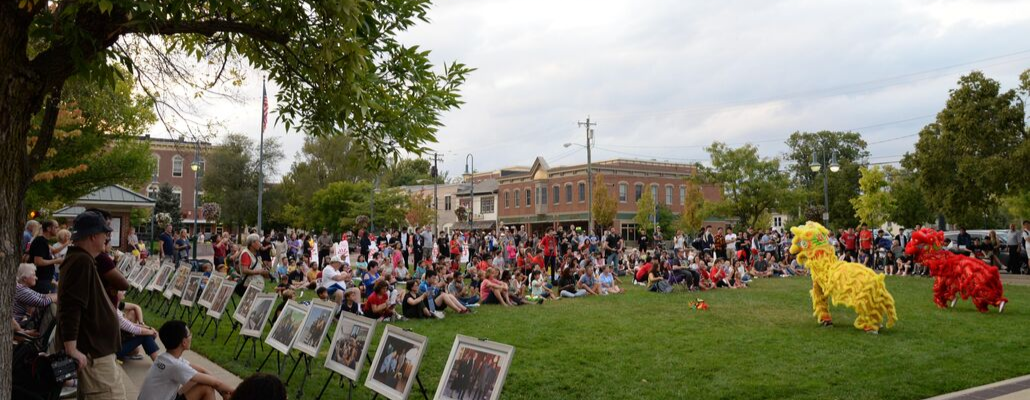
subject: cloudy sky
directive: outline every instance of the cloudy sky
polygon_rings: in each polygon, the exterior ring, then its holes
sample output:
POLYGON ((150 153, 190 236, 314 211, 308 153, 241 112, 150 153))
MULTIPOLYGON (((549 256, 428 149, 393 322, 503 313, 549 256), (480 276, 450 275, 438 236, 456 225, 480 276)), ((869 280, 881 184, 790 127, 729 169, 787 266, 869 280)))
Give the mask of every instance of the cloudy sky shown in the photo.
MULTIPOLYGON (((444 168, 454 177, 464 169, 466 153, 473 153, 478 171, 531 163, 535 156, 544 156, 552 166, 585 162, 585 151, 578 147, 563 148, 563 142, 585 143, 584 132, 576 123, 589 117, 596 122, 594 160, 629 158, 690 162, 707 159, 703 147, 716 139, 730 144, 755 143, 763 156, 774 157, 786 151, 782 141, 794 131, 857 130, 871 143, 872 162, 894 162, 913 147, 919 129, 934 118, 960 76, 976 68, 1010 88, 1015 86, 1019 72, 1030 67, 1030 2, 1017 0, 941 1, 800 1, 567 0, 438 0, 429 14, 431 21, 403 34, 402 42, 433 50, 432 59, 439 64, 457 59, 476 69, 463 89, 464 107, 444 115, 438 143, 431 146, 444 155, 444 168)), ((244 86, 245 104, 211 104, 205 117, 221 120, 228 130, 259 136, 261 82, 258 72, 244 86)), ((302 136, 274 125, 266 135, 281 137, 288 156, 278 162, 283 174, 302 144, 302 136)))

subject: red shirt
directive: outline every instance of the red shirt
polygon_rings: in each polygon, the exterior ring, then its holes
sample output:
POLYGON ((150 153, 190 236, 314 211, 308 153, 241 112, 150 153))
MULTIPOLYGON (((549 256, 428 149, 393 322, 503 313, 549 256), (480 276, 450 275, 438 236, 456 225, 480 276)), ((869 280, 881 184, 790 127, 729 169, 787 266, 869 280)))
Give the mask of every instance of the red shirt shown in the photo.
POLYGON ((638 270, 635 277, 637 281, 642 281, 646 280, 653 266, 651 262, 647 262, 638 270))
POLYGON ((541 245, 543 248, 544 256, 556 256, 555 248, 556 240, 553 236, 545 236, 541 241, 541 245))
POLYGON ((480 298, 484 299, 491 293, 491 289, 487 286, 493 287, 502 285, 502 282, 496 279, 490 278, 486 278, 480 285, 480 298), (490 285, 486 284, 489 283, 490 285))
POLYGON ((544 260, 543 256, 538 255, 534 257, 533 257, 531 261, 532 264, 537 265, 543 267, 544 265, 544 260))
POLYGON ((480 261, 476 266, 477 269, 481 271, 485 271, 489 268, 489 264, 485 261, 480 261))
POLYGON ((383 313, 377 314, 373 312, 373 306, 378 306, 387 303, 388 299, 388 294, 381 294, 374 292, 367 298, 363 309, 366 315, 380 315, 383 313))
POLYGON ((872 245, 872 232, 869 230, 862 230, 859 234, 859 241, 862 249, 865 250, 871 249, 872 245))
POLYGON ((214 253, 214 257, 224 258, 226 256, 227 250, 227 246, 224 242, 218 243, 220 244, 215 245, 213 249, 214 253))
POLYGON ((844 232, 841 236, 841 240, 843 241, 844 245, 847 250, 854 250, 856 247, 856 235, 850 232, 844 232))

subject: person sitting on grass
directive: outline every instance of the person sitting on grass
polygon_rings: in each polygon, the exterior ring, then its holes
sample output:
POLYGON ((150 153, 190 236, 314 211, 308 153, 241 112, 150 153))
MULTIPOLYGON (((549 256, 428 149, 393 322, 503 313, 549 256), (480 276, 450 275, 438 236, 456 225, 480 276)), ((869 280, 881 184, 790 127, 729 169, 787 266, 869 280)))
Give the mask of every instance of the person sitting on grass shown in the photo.
POLYGON ((588 295, 600 295, 600 284, 594 274, 594 270, 593 266, 589 266, 584 269, 583 275, 579 279, 576 286, 578 290, 585 290, 588 295))
POLYGON ((185 322, 176 320, 165 322, 158 332, 161 341, 167 350, 156 359, 150 368, 140 388, 139 399, 192 400, 200 400, 215 399, 216 392, 224 398, 231 398, 235 389, 219 380, 202 367, 192 365, 182 357, 183 353, 191 348, 192 336, 185 322))
POLYGON ((598 278, 600 285, 600 293, 604 295, 622 293, 622 289, 617 285, 622 282, 613 274, 611 265, 604 266, 603 271, 598 278))
POLYGON ((419 286, 415 280, 411 280, 406 283, 406 291, 402 301, 402 312, 404 316, 409 319, 432 318, 442 318, 442 313, 432 312, 427 305, 428 293, 419 290, 419 286))
POLYGON ((286 388, 281 380, 275 375, 263 373, 255 373, 242 381, 236 388, 233 394, 232 400, 287 400, 286 388))
POLYGON ((420 285, 420 291, 425 292, 432 304, 429 304, 430 310, 434 312, 438 311, 442 312, 445 309, 449 307, 455 310, 460 314, 464 314, 469 312, 468 308, 455 296, 441 289, 441 284, 435 271, 427 271, 426 278, 420 285))
POLYGON ((448 277, 448 282, 446 292, 458 299, 459 302, 466 307, 477 307, 480 299, 477 293, 478 288, 474 289, 465 285, 462 278, 458 274, 453 274, 448 277))
POLYGON ((363 315, 360 302, 361 298, 360 288, 350 288, 345 293, 343 302, 341 305, 341 312, 348 312, 357 315, 363 315))
POLYGON ((587 291, 579 288, 578 287, 579 282, 572 273, 572 267, 567 267, 562 269, 557 284, 557 289, 561 297, 571 298, 587 296, 587 291))
POLYGON ((647 284, 648 290, 654 292, 667 293, 672 291, 672 286, 667 282, 665 277, 666 273, 665 267, 661 264, 654 264, 657 265, 649 270, 647 278, 647 284))
POLYGON ((497 270, 490 267, 486 272, 486 277, 480 284, 480 304, 500 304, 506 306, 513 306, 508 295, 507 285, 503 282, 497 279, 497 270))
POLYGON ((324 268, 322 272, 322 287, 326 288, 328 297, 334 302, 338 304, 342 302, 344 292, 346 289, 346 284, 351 281, 351 273, 342 270, 343 266, 343 261, 338 257, 334 256, 330 261, 329 265, 324 268))
POLYGON ((635 269, 635 284, 639 284, 644 285, 647 280, 648 276, 653 268, 653 264, 654 265, 650 259, 645 259, 642 265, 636 268, 635 269))
POLYGON ((374 291, 375 285, 380 278, 381 277, 378 271, 378 262, 373 260, 367 264, 367 269, 361 278, 362 291, 366 297, 370 297, 374 291))
POLYGON ((773 271, 772 271, 768 261, 765 259, 758 259, 753 263, 749 272, 752 277, 769 277, 773 276, 773 271))
MULTIPOLYGON (((384 320, 394 316, 394 312, 395 304, 391 304, 389 293, 389 285, 386 281, 378 280, 372 287, 372 293, 367 299, 363 307, 364 314, 370 318, 384 320)), ((371 262, 369 266, 370 271, 374 268, 371 262)))
POLYGON ((536 301, 539 299, 549 299, 560 300, 560 297, 555 295, 555 293, 551 290, 542 270, 540 269, 536 269, 532 271, 531 290, 531 300, 536 301))

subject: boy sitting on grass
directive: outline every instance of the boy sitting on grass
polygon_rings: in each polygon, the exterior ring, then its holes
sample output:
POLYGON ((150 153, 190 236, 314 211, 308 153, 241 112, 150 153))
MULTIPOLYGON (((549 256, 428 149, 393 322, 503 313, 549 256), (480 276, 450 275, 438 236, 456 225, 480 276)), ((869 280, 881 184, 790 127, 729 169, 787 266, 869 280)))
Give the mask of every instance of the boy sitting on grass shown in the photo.
POLYGON ((186 324, 181 321, 173 320, 165 323, 159 330, 158 334, 167 351, 158 356, 149 370, 139 392, 139 399, 196 400, 204 400, 215 399, 215 392, 219 393, 224 398, 231 397, 234 389, 208 373, 204 368, 192 365, 182 358, 182 354, 191 348, 192 336, 186 324))

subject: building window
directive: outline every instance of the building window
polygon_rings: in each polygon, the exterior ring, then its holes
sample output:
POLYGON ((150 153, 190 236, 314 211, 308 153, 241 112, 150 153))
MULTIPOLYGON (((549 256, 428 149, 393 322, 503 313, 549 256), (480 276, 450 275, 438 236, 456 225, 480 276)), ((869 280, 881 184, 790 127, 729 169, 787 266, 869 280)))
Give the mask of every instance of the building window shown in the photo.
POLYGON ((653 201, 657 204, 659 202, 658 191, 658 185, 656 184, 652 184, 651 187, 651 192, 653 201))
POLYGON ((774 217, 773 220, 773 227, 777 227, 778 228, 782 227, 782 218, 780 217, 774 217))
POLYGON ((633 241, 637 240, 637 224, 621 224, 621 235, 624 241, 633 241))
POLYGON ((635 184, 635 201, 639 201, 641 199, 643 192, 643 185, 642 183, 639 183, 635 184))
POLYGON ((509 202, 510 198, 509 197, 510 193, 509 191, 505 191, 504 194, 504 206, 506 209, 510 208, 510 204, 509 202))
POLYGON ((481 214, 486 214, 494 212, 494 199, 491 195, 487 197, 484 197, 480 199, 481 214))
POLYGON ((579 202, 584 202, 586 197, 586 184, 582 182, 581 181, 578 185, 579 198, 579 202))
POLYGON ((526 199, 526 206, 528 207, 532 206, 532 193, 530 189, 526 189, 525 191, 526 199))
POLYGON ((515 209, 520 207, 521 199, 520 201, 521 195, 521 190, 515 190, 514 193, 514 205, 515 209))
POLYGON ((573 200, 572 185, 571 183, 567 184, 566 185, 566 203, 570 203, 571 204, 573 200))
POLYGON ((175 177, 181 177, 183 174, 183 159, 180 155, 175 155, 172 159, 173 163, 172 168, 172 175, 175 177))
POLYGON ((679 188, 680 199, 680 203, 681 205, 685 205, 686 193, 686 186, 681 185, 679 188))
POLYGON ((153 200, 156 200, 158 196, 159 190, 159 186, 155 184, 152 184, 148 186, 147 191, 147 197, 153 200))
POLYGON ((152 181, 157 182, 160 175, 160 161, 161 157, 157 154, 153 154, 154 162, 154 169, 152 175, 152 181))
POLYGON ((173 195, 177 204, 178 204, 181 209, 182 203, 181 204, 182 197, 182 189, 177 186, 172 189, 173 195))
POLYGON ((625 183, 620 183, 619 186, 619 201, 623 203, 627 202, 628 189, 628 185, 625 183))
POLYGON ((556 185, 554 187, 553 185, 552 195, 554 204, 556 205, 560 203, 561 195, 560 187, 556 185))
POLYGON ((672 185, 666 185, 665 188, 665 201, 666 205, 672 205, 673 192, 673 188, 672 185))
POLYGON ((451 210, 452 205, 451 201, 451 197, 448 195, 449 196, 445 196, 445 211, 447 211, 451 210))

